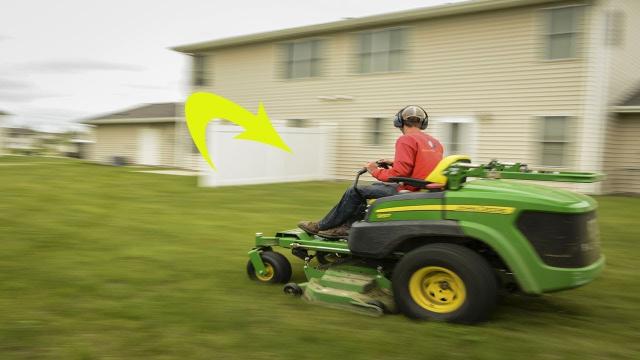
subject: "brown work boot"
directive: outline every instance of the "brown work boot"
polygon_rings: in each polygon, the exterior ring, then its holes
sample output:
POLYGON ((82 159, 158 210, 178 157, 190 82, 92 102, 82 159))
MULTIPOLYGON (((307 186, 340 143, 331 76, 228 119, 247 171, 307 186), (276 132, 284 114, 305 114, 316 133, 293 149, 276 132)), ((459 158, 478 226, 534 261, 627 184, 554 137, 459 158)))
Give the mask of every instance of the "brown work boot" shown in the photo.
POLYGON ((333 239, 346 238, 348 237, 348 232, 350 228, 348 225, 344 224, 340 226, 330 229, 320 231, 316 234, 322 237, 333 239))
POLYGON ((302 221, 298 223, 298 227, 308 233, 316 235, 320 230, 319 229, 319 224, 318 222, 308 221, 302 221))

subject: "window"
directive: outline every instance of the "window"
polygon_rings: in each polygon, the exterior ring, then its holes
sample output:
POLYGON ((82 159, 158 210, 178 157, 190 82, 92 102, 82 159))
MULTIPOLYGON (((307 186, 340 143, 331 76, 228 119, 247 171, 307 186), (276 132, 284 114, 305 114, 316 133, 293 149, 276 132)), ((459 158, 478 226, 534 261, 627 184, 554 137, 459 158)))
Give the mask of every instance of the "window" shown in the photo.
POLYGON ((461 123, 450 123, 449 125, 450 129, 449 134, 450 134, 449 139, 450 141, 448 145, 450 154, 457 154, 460 152, 461 144, 460 131, 461 123))
POLYGON ((541 165, 552 166, 561 166, 565 165, 565 160, 568 142, 567 135, 567 129, 568 121, 567 117, 561 116, 549 116, 543 118, 541 148, 541 165))
POLYGON ((320 75, 321 55, 321 42, 317 39, 310 40, 298 41, 284 44, 285 55, 284 74, 285 78, 298 78, 315 77, 320 75))
POLYGON ((307 120, 303 119, 287 119, 286 122, 286 126, 288 127, 303 128, 307 127, 307 120))
POLYGON ((369 145, 378 146, 383 144, 383 138, 384 132, 383 128, 384 120, 383 118, 374 118, 369 120, 373 122, 367 125, 369 128, 370 135, 369 140, 369 145))
POLYGON ((193 86, 207 86, 206 71, 206 57, 202 55, 194 55, 193 58, 193 75, 192 73, 193 79, 193 86))
POLYGON ((473 156, 473 142, 471 137, 473 133, 473 119, 467 118, 449 118, 449 119, 440 119, 438 126, 440 129, 440 134, 439 138, 445 150, 445 155, 452 155, 463 154, 473 156))
POLYGON ((625 13, 619 10, 613 10, 606 13, 606 39, 605 44, 611 46, 618 46, 622 45, 624 36, 625 18, 625 13))
POLYGON ((547 10, 546 29, 546 36, 547 40, 546 49, 546 58, 551 60, 556 59, 576 58, 577 31, 579 18, 581 11, 580 7, 572 6, 547 10))
POLYGON ((395 29, 388 29, 364 32, 359 35, 359 72, 364 73, 398 71, 403 69, 404 65, 405 47, 405 39, 404 29, 399 28, 395 29))

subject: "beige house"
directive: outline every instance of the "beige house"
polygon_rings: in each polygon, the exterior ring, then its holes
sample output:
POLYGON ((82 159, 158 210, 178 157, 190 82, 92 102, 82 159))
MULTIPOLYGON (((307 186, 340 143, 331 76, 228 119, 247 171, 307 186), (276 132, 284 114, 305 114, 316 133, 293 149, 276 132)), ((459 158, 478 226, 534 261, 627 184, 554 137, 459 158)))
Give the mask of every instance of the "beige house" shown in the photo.
POLYGON ((640 181, 636 172, 622 169, 637 158, 638 142, 622 140, 640 137, 640 119, 616 109, 640 86, 640 42, 633 37, 640 32, 640 0, 584 0, 562 1, 540 0, 477 0, 211 41, 173 48, 193 57, 193 81, 191 91, 212 91, 254 110, 262 100, 270 117, 293 126, 336 126, 337 136, 329 143, 337 155, 330 166, 334 178, 350 178, 365 160, 392 156, 394 141, 399 133, 391 126, 391 116, 406 104, 420 104, 427 108, 430 116, 429 130, 444 143, 449 153, 469 153, 477 162, 496 158, 506 161, 522 161, 530 165, 596 171, 612 169, 610 181, 583 189, 590 192, 613 191, 639 191, 640 181))
POLYGON ((177 114, 181 113, 182 103, 155 103, 141 106, 110 114, 84 120, 82 123, 92 126, 93 139, 94 143, 89 147, 88 157, 91 161, 110 164, 133 164, 155 166, 191 168, 198 167, 199 155, 189 136, 183 122, 177 114))

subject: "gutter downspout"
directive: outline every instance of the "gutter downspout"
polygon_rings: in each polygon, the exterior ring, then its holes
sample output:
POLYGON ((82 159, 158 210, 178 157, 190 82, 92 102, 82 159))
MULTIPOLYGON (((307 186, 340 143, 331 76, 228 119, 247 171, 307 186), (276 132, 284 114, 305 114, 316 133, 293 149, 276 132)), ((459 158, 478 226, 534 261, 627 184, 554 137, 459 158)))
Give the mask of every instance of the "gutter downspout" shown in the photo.
MULTIPOLYGON (((581 171, 596 172, 602 172, 604 163, 604 147, 608 122, 608 99, 610 51, 605 43, 606 27, 603 11, 606 6, 606 0, 590 5, 586 23, 587 29, 584 54, 587 60, 586 64, 584 109, 579 151, 579 163, 581 171)), ((602 183, 594 183, 584 190, 597 194, 602 193, 602 183)))

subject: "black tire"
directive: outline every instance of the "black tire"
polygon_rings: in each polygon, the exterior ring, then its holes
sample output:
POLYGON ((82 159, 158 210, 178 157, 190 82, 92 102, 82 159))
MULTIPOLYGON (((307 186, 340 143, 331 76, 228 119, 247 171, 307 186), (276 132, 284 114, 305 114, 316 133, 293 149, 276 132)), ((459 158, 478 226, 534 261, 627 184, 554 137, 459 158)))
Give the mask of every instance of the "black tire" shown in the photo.
MULTIPOLYGON (((439 243, 428 245, 415 249, 404 256, 395 267, 392 278, 392 283, 395 300, 400 311, 410 318, 425 320, 426 319, 471 324, 486 321, 495 307, 497 300, 497 281, 492 269, 488 262, 478 254, 471 250, 462 246, 454 244, 439 243), (446 281, 437 282, 439 287, 454 294, 449 299, 458 299, 457 308, 451 310, 442 308, 438 311, 432 311, 419 303, 420 299, 415 299, 410 289, 410 282, 415 272, 421 290, 416 290, 414 286, 414 293, 423 294, 424 299, 429 299, 429 294, 434 295, 430 290, 424 288, 424 282, 420 282, 419 274, 427 268, 433 269, 435 267, 445 269, 456 275, 463 285, 464 297, 456 295, 462 292, 452 288, 446 281)), ((435 294, 435 298, 441 295, 435 294)))
POLYGON ((246 269, 249 278, 256 281, 264 283, 287 283, 291 279, 292 273, 291 265, 286 257, 279 253, 271 251, 263 251, 260 255, 265 265, 266 266, 271 268, 271 273, 266 276, 261 276, 257 274, 251 261, 248 261, 246 269))
POLYGON ((378 300, 371 300, 366 302, 366 304, 373 306, 374 306, 380 310, 380 313, 385 314, 383 313, 388 313, 388 311, 384 303, 378 300))
POLYGON ((283 291, 284 293, 291 296, 298 297, 303 295, 303 290, 298 284, 294 283, 288 283, 284 286, 283 291))

